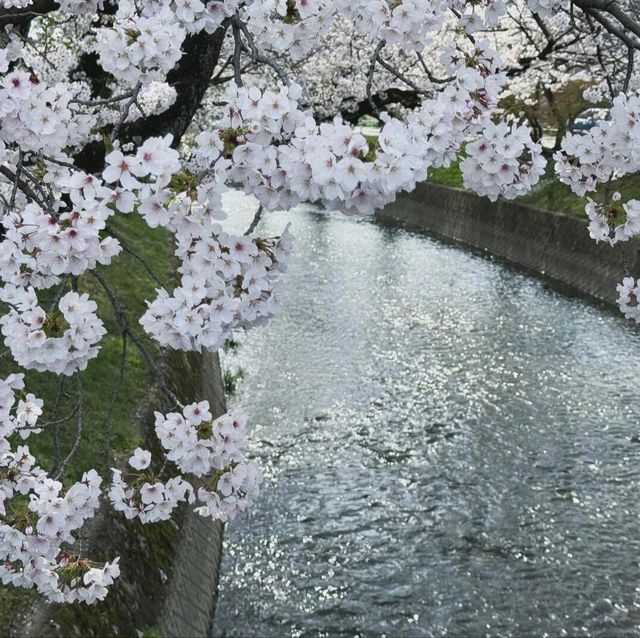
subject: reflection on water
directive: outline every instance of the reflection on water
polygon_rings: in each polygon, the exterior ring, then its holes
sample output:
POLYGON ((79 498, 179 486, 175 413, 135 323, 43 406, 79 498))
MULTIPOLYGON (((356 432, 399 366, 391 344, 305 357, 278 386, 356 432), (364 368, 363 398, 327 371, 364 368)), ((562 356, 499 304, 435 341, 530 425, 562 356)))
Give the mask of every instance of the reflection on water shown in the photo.
MULTIPOLYGON (((640 337, 621 317, 581 300, 568 298, 495 262, 407 231, 301 208, 293 213, 274 213, 261 222, 261 232, 277 233, 290 221, 297 251, 282 294, 282 314, 267 327, 247 333, 237 354, 226 357, 226 365, 247 371, 240 395, 253 424, 253 451, 265 469, 266 481, 258 505, 227 527, 220 598, 214 631, 217 636, 357 635, 419 636, 442 635, 631 635, 640 631, 640 541, 638 493, 640 445, 638 392, 640 337)), ((248 207, 235 195, 235 210, 248 207)))

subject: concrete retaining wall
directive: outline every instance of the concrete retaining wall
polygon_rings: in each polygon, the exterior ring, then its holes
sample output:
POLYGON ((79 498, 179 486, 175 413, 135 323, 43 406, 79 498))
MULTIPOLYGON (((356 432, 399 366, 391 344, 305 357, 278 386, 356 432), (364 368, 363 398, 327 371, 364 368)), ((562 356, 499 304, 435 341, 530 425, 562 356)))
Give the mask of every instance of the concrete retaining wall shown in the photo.
POLYGON ((422 183, 411 193, 404 193, 377 215, 379 219, 400 221, 412 227, 426 230, 436 235, 487 251, 508 261, 544 275, 594 297, 612 304, 617 300, 616 284, 621 281, 626 272, 640 274, 640 242, 635 241, 613 247, 601 243, 597 245, 589 236, 584 220, 538 209, 518 203, 503 201, 494 203, 467 191, 429 183, 422 183))
MULTIPOLYGON (((96 637, 117 636, 129 638, 188 637, 208 636, 217 599, 223 528, 220 523, 205 519, 194 513, 190 507, 181 507, 175 520, 143 526, 138 521, 128 521, 105 505, 80 543, 91 557, 99 561, 121 556, 122 573, 103 602, 90 606, 37 604, 26 624, 13 635, 36 637, 96 637)), ((210 402, 214 416, 218 416, 226 410, 222 377, 217 355, 200 356, 174 352, 167 362, 167 377, 183 404, 204 397, 210 402)), ((153 406, 163 405, 160 397, 150 395, 147 408, 140 418, 140 425, 147 434, 145 444, 152 452, 159 451, 159 444, 153 430, 153 406)))
MULTIPOLYGON (((219 572, 222 550, 223 528, 222 523, 201 517, 190 510, 182 527, 181 540, 173 565, 173 569, 159 624, 162 636, 208 636, 211 625, 218 596, 219 572)), ((202 371, 202 384, 203 396, 209 401, 213 416, 219 416, 226 411, 225 396, 218 355, 204 356, 202 371)))

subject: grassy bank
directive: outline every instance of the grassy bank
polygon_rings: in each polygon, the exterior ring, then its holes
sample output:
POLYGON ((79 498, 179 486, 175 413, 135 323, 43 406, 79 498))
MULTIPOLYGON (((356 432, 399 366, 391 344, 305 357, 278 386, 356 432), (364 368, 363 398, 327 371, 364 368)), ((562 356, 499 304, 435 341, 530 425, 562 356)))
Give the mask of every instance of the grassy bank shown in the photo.
MULTIPOLYGON (((87 292, 98 304, 98 312, 109 333, 101 342, 101 351, 82 374, 84 414, 79 445, 64 472, 65 479, 77 480, 84 470, 94 467, 107 479, 114 459, 118 459, 142 441, 140 414, 154 381, 140 353, 130 340, 127 344, 122 377, 123 355, 119 326, 109 299, 92 275, 83 275, 78 282, 79 292, 87 292)), ((53 422, 70 417, 63 422, 47 426, 46 430, 29 438, 27 443, 44 469, 53 470, 59 466, 74 446, 78 433, 77 407, 78 403, 78 388, 76 377, 66 379, 61 398, 55 408, 61 378, 55 375, 21 370, 6 351, 0 356, 0 376, 15 372, 25 372, 26 389, 45 401, 41 422, 53 422)), ((138 320, 145 308, 145 299, 152 299, 158 286, 139 259, 124 251, 107 267, 99 270, 117 295, 133 329, 142 336, 138 320)), ((138 215, 119 216, 113 219, 113 232, 124 241, 126 247, 143 259, 162 282, 171 281, 171 246, 164 231, 150 229, 138 215)), ((20 617, 27 613, 36 596, 34 592, 4 587, 0 589, 0 629, 4 636, 15 632, 20 617)), ((151 353, 157 353, 154 343, 144 340, 151 353)))
MULTIPOLYGON (((573 193, 569 187, 557 181, 554 172, 554 162, 549 160, 544 175, 537 186, 528 194, 517 201, 542 209, 580 217, 586 217, 584 210, 585 201, 573 193)), ((429 171, 428 181, 457 188, 464 188, 462 175, 458 160, 445 168, 436 168, 429 171)), ((611 186, 612 190, 617 190, 624 194, 626 199, 631 198, 640 198, 640 175, 628 175, 620 179, 614 181, 611 186)))

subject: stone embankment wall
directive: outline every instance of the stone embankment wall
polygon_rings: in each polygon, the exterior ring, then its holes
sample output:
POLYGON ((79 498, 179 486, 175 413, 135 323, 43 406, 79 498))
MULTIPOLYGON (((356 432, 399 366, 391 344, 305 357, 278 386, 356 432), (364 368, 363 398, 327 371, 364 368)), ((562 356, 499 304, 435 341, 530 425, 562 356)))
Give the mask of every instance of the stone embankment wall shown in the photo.
MULTIPOLYGON (((90 556, 98 560, 110 560, 120 555, 122 572, 105 601, 91 606, 38 604, 18 636, 103 638, 107 636, 132 638, 195 637, 209 635, 217 597, 223 528, 222 524, 200 517, 188 507, 183 507, 175 520, 144 526, 135 521, 128 521, 105 506, 81 543, 90 556)), ((217 355, 200 356, 174 352, 166 363, 167 377, 183 404, 204 397, 210 402, 214 417, 225 412, 225 398, 219 362, 217 355)), ((160 396, 150 396, 146 408, 140 415, 140 430, 146 438, 145 445, 153 452, 160 447, 153 431, 154 407, 163 404, 160 396)))
POLYGON ((400 221, 412 227, 426 230, 438 236, 481 249, 510 262, 542 274, 612 305, 617 300, 616 284, 622 280, 626 272, 640 274, 640 242, 634 241, 612 247, 603 243, 596 244, 589 236, 584 220, 507 201, 492 202, 467 191, 424 182, 411 193, 404 193, 377 215, 379 219, 400 221))
MULTIPOLYGON (((223 527, 222 523, 201 517, 190 510, 189 514, 183 524, 180 544, 174 561, 172 574, 159 623, 162 636, 207 636, 211 626, 218 595, 219 573, 222 551, 223 527)), ((210 402, 212 413, 217 417, 226 411, 225 395, 218 355, 204 355, 202 363, 202 395, 210 402)))

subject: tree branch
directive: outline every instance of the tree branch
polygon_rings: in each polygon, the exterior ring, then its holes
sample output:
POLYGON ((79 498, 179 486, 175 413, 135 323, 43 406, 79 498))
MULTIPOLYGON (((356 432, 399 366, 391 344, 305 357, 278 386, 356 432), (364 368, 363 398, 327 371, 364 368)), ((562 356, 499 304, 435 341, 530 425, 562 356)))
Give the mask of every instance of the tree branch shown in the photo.
MULTIPOLYGON (((229 22, 227 21, 211 35, 204 31, 188 37, 183 46, 184 54, 176 66, 167 76, 166 82, 175 88, 177 93, 176 102, 164 112, 146 117, 121 127, 117 138, 124 142, 138 142, 152 136, 164 136, 170 133, 173 137, 173 147, 178 146, 201 103, 218 62, 223 42, 229 22)), ((94 173, 103 169, 106 150, 103 141, 89 143, 75 158, 76 165, 87 172, 94 173)))
POLYGON ((33 0, 29 6, 20 8, 15 8, 0 9, 0 27, 4 27, 8 25, 21 26, 27 24, 36 17, 59 9, 59 4, 54 0, 33 0))

